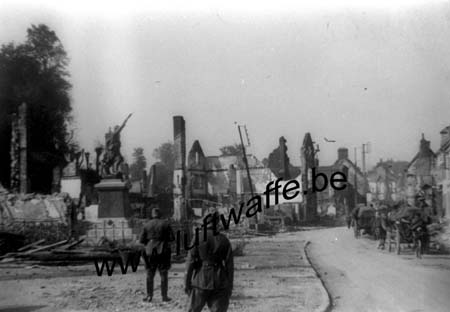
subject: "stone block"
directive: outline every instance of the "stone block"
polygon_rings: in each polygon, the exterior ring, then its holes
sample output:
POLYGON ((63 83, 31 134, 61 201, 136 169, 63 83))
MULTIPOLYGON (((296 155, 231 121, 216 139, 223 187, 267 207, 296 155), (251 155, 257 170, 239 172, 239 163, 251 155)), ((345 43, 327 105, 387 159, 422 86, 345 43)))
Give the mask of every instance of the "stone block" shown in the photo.
POLYGON ((98 218, 124 218, 131 217, 132 213, 129 201, 128 191, 128 187, 125 183, 118 179, 104 179, 99 183, 94 186, 98 191, 99 197, 99 201, 98 218))

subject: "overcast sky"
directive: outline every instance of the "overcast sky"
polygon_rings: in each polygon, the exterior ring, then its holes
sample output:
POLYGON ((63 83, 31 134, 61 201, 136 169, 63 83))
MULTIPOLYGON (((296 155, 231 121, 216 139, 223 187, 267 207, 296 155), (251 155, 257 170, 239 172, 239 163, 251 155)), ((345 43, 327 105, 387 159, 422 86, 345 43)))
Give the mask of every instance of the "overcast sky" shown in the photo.
POLYGON ((331 6, 329 1, 317 1, 308 5, 280 1, 264 2, 257 7, 237 5, 242 1, 223 7, 197 2, 192 7, 177 1, 178 6, 140 6, 141 2, 127 1, 127 5, 108 5, 104 2, 62 7, 58 2, 0 2, 0 43, 23 42, 29 25, 44 23, 56 32, 69 55, 76 134, 82 146, 92 151, 97 142, 103 142, 108 127, 121 123, 128 113, 134 113, 122 135, 123 151, 129 161, 133 147, 142 146, 151 163, 151 151, 162 143, 173 139, 172 116, 183 115, 186 121, 188 149, 197 138, 200 142, 206 155, 217 155, 221 146, 238 142, 239 136, 234 122, 246 123, 251 143, 251 152, 262 160, 278 145, 278 138, 283 135, 287 140, 290 160, 299 165, 299 150, 305 133, 309 132, 320 147, 320 164, 327 165, 335 161, 338 147, 347 146, 353 159, 353 148, 369 141, 372 146, 369 163, 373 164, 380 158, 411 160, 417 151, 421 133, 431 140, 433 149, 438 147, 440 130, 450 124, 450 5, 445 1, 413 1, 406 5, 399 1, 392 0, 379 2, 351 1, 331 6), (323 138, 334 139, 337 143, 326 143, 323 138))

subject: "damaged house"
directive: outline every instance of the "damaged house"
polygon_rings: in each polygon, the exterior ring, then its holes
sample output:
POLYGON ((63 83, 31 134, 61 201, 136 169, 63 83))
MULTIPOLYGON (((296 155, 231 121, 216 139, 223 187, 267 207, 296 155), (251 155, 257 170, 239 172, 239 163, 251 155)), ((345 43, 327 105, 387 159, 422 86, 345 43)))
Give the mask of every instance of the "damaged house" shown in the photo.
POLYGON ((398 161, 390 160, 384 161, 380 159, 373 169, 368 172, 368 182, 369 184, 368 201, 379 201, 388 204, 392 204, 400 200, 404 195, 403 189, 406 182, 406 169, 409 163, 405 161, 398 161))
MULTIPOLYGON (((299 168, 291 166, 286 155, 286 149, 284 137, 280 138, 280 145, 269 157, 269 166, 266 166, 253 155, 247 154, 248 174, 242 155, 212 156, 206 156, 198 139, 194 142, 188 153, 186 153, 186 136, 184 119, 180 116, 174 116, 175 166, 173 184, 173 203, 174 211, 173 216, 175 220, 181 220, 192 217, 199 217, 207 213, 211 207, 226 211, 241 201, 247 200, 254 195, 262 195, 266 189, 267 183, 282 176, 287 179, 300 176, 299 168)), ((290 206, 293 203, 282 203, 274 210, 285 210, 292 220, 297 219, 300 215, 300 201, 290 206)), ((264 220, 265 212, 259 215, 260 221, 264 220)), ((274 212, 268 210, 269 214, 274 212)))
MULTIPOLYGON (((338 215, 348 214, 358 203, 365 203, 366 199, 366 193, 368 189, 368 184, 365 175, 355 163, 350 160, 347 148, 342 147, 338 149, 338 158, 332 166, 318 166, 318 172, 326 175, 329 182, 333 172, 342 172, 347 178, 347 186, 345 189, 337 191, 332 188, 329 183, 326 189, 317 193, 318 208, 319 213, 323 214, 327 212, 328 207, 334 206, 338 215)), ((317 183, 322 183, 319 179, 317 183)), ((322 184, 317 186, 321 188, 322 184)))

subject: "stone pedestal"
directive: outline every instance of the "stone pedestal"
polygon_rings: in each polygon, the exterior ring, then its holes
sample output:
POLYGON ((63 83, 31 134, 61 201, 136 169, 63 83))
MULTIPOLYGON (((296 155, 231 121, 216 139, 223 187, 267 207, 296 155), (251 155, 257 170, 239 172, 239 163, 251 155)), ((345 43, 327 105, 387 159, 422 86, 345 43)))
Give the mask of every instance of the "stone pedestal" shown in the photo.
POLYGON ((113 241, 118 241, 123 243, 136 240, 136 235, 129 223, 129 219, 132 215, 132 211, 130 205, 128 193, 129 190, 126 184, 119 179, 113 178, 106 178, 94 186, 98 192, 99 200, 98 205, 87 206, 86 215, 87 220, 91 222, 91 226, 86 235, 86 241, 95 245, 104 238, 113 241))
POLYGON ((132 213, 129 201, 128 191, 128 187, 125 183, 118 179, 104 179, 99 183, 95 185, 96 190, 97 188, 99 198, 98 209, 98 218, 126 218, 131 217, 132 213))

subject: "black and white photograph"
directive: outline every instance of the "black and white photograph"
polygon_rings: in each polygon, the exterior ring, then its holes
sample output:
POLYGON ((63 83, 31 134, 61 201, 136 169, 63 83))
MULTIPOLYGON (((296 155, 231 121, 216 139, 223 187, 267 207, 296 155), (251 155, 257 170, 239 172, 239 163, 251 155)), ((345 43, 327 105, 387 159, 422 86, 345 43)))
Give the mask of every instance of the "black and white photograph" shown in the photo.
POLYGON ((145 312, 204 312, 450 312, 450 0, 270 0, 114 1, 0 0, 0 312, 145 312))

